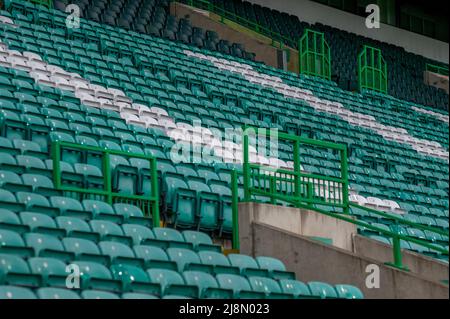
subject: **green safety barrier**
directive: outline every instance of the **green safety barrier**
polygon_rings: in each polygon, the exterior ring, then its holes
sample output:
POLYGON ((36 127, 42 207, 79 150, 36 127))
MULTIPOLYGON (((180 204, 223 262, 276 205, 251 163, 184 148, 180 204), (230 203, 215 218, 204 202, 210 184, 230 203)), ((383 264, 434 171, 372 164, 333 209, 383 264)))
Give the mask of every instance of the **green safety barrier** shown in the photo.
POLYGON ((449 76, 449 70, 448 66, 446 67, 435 65, 428 63, 426 65, 426 69, 427 71, 439 74, 446 76, 449 76))
POLYGON ((297 43, 292 39, 284 36, 279 33, 275 32, 270 29, 263 26, 253 21, 244 18, 232 12, 226 10, 214 4, 207 0, 172 0, 172 2, 179 2, 184 3, 190 6, 209 11, 216 14, 220 16, 222 24, 226 19, 235 22, 251 30, 264 36, 269 37, 272 41, 271 45, 282 49, 284 48, 284 44, 290 46, 291 48, 295 48, 297 43))
POLYGON ((132 204, 141 208, 145 216, 151 216, 154 227, 160 227, 159 201, 158 182, 157 167, 156 158, 149 156, 89 146, 58 141, 52 143, 53 175, 55 188, 69 194, 76 193, 83 196, 100 197, 106 202, 111 205, 115 203, 123 203, 132 204), (68 185, 63 182, 63 173, 61 170, 62 150, 80 151, 89 154, 100 155, 102 161, 103 189, 89 189, 68 185), (111 163, 111 155, 116 156, 121 156, 125 158, 137 158, 149 161, 149 170, 151 177, 151 195, 146 195, 125 194, 114 192, 112 184, 111 163))
POLYGON ((299 41, 299 72, 303 74, 321 77, 326 79, 331 80, 331 62, 330 47, 326 41, 323 33, 311 30, 312 29, 306 29, 303 35, 299 41))
POLYGON ((231 177, 232 189, 232 201, 233 249, 239 249, 238 203, 240 199, 238 193, 238 176, 242 174, 244 182, 244 195, 243 202, 262 202, 265 197, 272 204, 283 202, 291 206, 312 210, 325 215, 345 221, 381 234, 392 239, 393 261, 386 264, 402 270, 408 270, 402 261, 401 240, 416 244, 441 254, 448 255, 448 249, 431 243, 431 242, 402 234, 400 230, 405 227, 412 227, 423 231, 427 231, 448 237, 448 231, 412 222, 393 214, 358 205, 350 202, 348 196, 347 154, 345 145, 309 139, 283 133, 278 133, 280 138, 294 143, 294 170, 276 169, 271 169, 271 174, 267 174, 267 168, 259 164, 249 163, 249 137, 248 130, 244 130, 243 139, 243 172, 233 170, 231 177), (302 144, 334 149, 341 152, 341 179, 304 173, 300 172, 299 151, 302 144), (321 197, 311 196, 311 189, 325 185, 320 181, 332 181, 343 185, 339 189, 343 194, 328 201, 321 197), (388 230, 377 227, 366 221, 362 220, 351 214, 351 208, 364 210, 369 213, 391 221, 396 231, 388 230), (280 185, 286 182, 286 177, 278 178, 287 175, 291 176, 287 180, 294 185, 295 192, 285 193, 280 185), (265 176, 270 182, 264 185, 264 190, 256 186, 261 180, 261 176, 265 176), (328 206, 333 209, 342 208, 342 213, 329 211, 318 207, 315 205, 328 206), (298 191, 305 185, 309 192, 298 191), (252 173, 254 169, 262 171, 262 173, 252 173), (311 177, 305 181, 300 178, 311 177), (336 199, 340 199, 338 203, 334 203, 336 199))
POLYGON ((364 45, 362 52, 358 55, 358 71, 359 87, 360 91, 367 89, 372 90, 386 94, 388 90, 387 81, 387 65, 383 57, 380 49, 374 48, 367 45, 364 45))

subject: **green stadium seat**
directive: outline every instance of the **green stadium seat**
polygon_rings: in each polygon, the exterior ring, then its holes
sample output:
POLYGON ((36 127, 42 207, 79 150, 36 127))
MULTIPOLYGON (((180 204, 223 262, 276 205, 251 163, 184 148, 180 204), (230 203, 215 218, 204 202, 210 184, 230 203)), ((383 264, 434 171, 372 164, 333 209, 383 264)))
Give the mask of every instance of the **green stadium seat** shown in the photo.
POLYGON ((66 279, 68 274, 66 271, 66 264, 60 260, 52 258, 47 258, 36 257, 28 259, 28 263, 32 273, 39 275, 42 277, 44 284, 55 287, 66 287, 66 279))
POLYGON ((309 282, 308 285, 312 295, 315 296, 319 297, 323 299, 328 298, 338 298, 338 295, 334 287, 326 283, 320 282, 309 282))
POLYGON ((28 212, 20 212, 20 216, 22 224, 26 225, 34 232, 38 232, 44 234, 52 235, 58 237, 62 237, 65 235, 65 231, 57 228, 55 223, 53 219, 46 215, 38 213, 28 212))
POLYGON ((84 299, 120 299, 117 295, 109 292, 93 290, 83 290, 85 291, 81 292, 81 297, 84 299))
POLYGON ((285 265, 279 260, 271 257, 259 256, 255 258, 257 262, 260 269, 265 269, 269 271, 271 277, 278 280, 285 279, 295 279, 295 274, 291 272, 287 272, 286 269, 285 265))
POLYGON ((0 286, 0 299, 36 299, 36 297, 34 293, 30 289, 22 287, 10 286, 0 286))
POLYGON ((97 220, 91 220, 89 223, 92 230, 93 231, 99 234, 102 240, 112 240, 120 242, 128 245, 131 244, 132 240, 131 238, 124 235, 122 230, 119 225, 109 221, 97 220))
POLYGON ((73 259, 73 254, 65 251, 60 240, 56 237, 49 235, 37 233, 28 233, 23 235, 26 242, 27 246, 33 248, 36 256, 43 257, 48 257, 57 258, 63 260, 67 262, 73 259))
POLYGON ((100 264, 95 262, 85 261, 77 261, 74 263, 78 266, 80 270, 81 286, 83 289, 102 290, 114 292, 122 292, 122 282, 114 279, 111 274, 108 268, 100 264))
POLYGON ((214 277, 206 273, 197 271, 183 271, 183 277, 187 285, 197 286, 200 294, 199 294, 198 298, 217 299, 230 299, 233 295, 233 291, 231 290, 220 289, 216 280, 214 277))
POLYGON ((172 295, 177 295, 184 296, 192 298, 196 298, 198 295, 198 289, 196 286, 192 286, 186 285, 183 279, 180 274, 174 271, 165 269, 148 269, 147 273, 151 282, 159 284, 161 288, 163 296, 172 295))
POLYGON ((233 290, 234 294, 233 299, 257 299, 264 298, 266 294, 256 291, 252 291, 249 281, 244 277, 238 275, 230 274, 220 274, 215 276, 220 288, 229 290, 233 290))
POLYGON ((134 300, 143 299, 158 299, 158 297, 152 295, 139 293, 125 293, 120 297, 123 299, 136 299, 134 300))
POLYGON ((1 249, 2 254, 9 254, 16 255, 22 257, 28 257, 34 255, 34 251, 30 247, 26 247, 24 242, 20 234, 13 231, 7 230, 0 230, 0 243, 1 249))
POLYGON ((137 258, 143 259, 147 268, 156 268, 172 270, 177 270, 178 268, 177 263, 169 260, 169 258, 164 250, 158 247, 154 246, 137 245, 133 247, 133 249, 135 254, 137 258))
POLYGON ((145 271, 141 268, 130 265, 119 264, 111 266, 111 271, 114 278, 121 281, 123 286, 123 290, 132 292, 143 293, 153 295, 161 295, 161 287, 157 284, 151 283, 148 276, 145 271))
POLYGON ((75 292, 71 290, 67 289, 59 288, 52 288, 48 287, 50 288, 42 288, 38 289, 36 293, 39 299, 80 299, 79 295, 75 292))
POLYGON ((133 244, 137 245, 141 244, 144 241, 148 239, 155 239, 155 235, 153 234, 152 230, 146 227, 141 225, 131 224, 124 224, 123 226, 122 224, 123 233, 127 236, 131 237, 133 240, 133 244))
POLYGON ((191 231, 186 230, 182 232, 185 241, 193 244, 196 251, 210 250, 211 251, 221 252, 221 247, 218 245, 214 245, 210 237, 206 234, 201 232, 191 231))
POLYGON ((143 266, 143 261, 135 257, 133 252, 129 246, 119 242, 107 241, 100 241, 98 245, 102 254, 108 256, 109 256, 111 264, 129 264, 134 265, 143 266))
POLYGON ((256 276, 269 277, 269 271, 265 269, 260 269, 255 259, 249 256, 240 254, 229 254, 228 257, 231 265, 239 268, 242 275, 247 276, 256 276))
POLYGON ((338 294, 339 299, 340 298, 347 299, 364 299, 364 297, 362 293, 357 287, 349 285, 336 285, 335 288, 338 294))
POLYGON ((39 276, 35 276, 31 274, 28 266, 26 262, 21 258, 17 256, 11 255, 0 255, 0 283, 7 285, 13 285, 33 287, 38 287, 42 284, 39 276))
POLYGON ((284 279, 283 279, 279 281, 279 282, 282 292, 286 294, 291 294, 296 298, 312 298, 311 293, 307 285, 302 282, 296 280, 284 279))

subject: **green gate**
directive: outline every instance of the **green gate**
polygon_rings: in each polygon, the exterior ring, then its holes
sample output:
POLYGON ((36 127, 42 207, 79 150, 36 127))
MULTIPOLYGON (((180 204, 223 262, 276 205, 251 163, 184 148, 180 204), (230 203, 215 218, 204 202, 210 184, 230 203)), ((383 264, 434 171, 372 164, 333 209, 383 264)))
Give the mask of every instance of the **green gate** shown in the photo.
POLYGON ((358 57, 358 71, 359 87, 360 91, 366 89, 375 91, 387 94, 387 65, 382 55, 381 50, 365 45, 362 51, 358 57))
POLYGON ((299 72, 303 74, 321 77, 330 80, 331 78, 331 65, 330 48, 326 41, 323 33, 307 29, 306 29, 299 42, 299 72))

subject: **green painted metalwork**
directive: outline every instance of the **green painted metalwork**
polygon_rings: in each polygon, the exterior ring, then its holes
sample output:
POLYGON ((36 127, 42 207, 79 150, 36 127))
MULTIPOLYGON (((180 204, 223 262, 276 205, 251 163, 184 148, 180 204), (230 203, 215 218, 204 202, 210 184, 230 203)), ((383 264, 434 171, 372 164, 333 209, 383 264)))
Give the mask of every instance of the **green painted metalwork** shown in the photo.
POLYGON ((272 131, 268 130, 258 130, 246 127, 244 131, 243 140, 243 151, 244 159, 243 163, 244 185, 244 201, 251 201, 252 196, 258 196, 267 197, 272 203, 277 203, 277 199, 284 201, 285 199, 291 203, 298 204, 306 203, 310 205, 318 204, 342 208, 342 213, 348 213, 348 196, 343 195, 348 193, 348 170, 346 145, 322 141, 315 140, 283 133, 277 133, 277 137, 278 141, 292 144, 294 151, 294 169, 275 169, 271 167, 251 163, 249 151, 249 134, 256 134, 261 138, 269 138, 272 131), (300 157, 300 151, 302 147, 313 147, 340 153, 340 177, 306 173, 301 171, 300 157))
MULTIPOLYGON (((243 165, 244 189, 244 202, 260 201, 267 197, 270 203, 275 204, 281 202, 301 208, 310 209, 322 214, 345 221, 381 234, 392 239, 393 262, 386 262, 387 265, 403 270, 408 271, 402 260, 401 240, 416 244, 447 256, 449 250, 425 240, 416 238, 401 234, 400 230, 405 227, 409 227, 438 234, 448 238, 449 234, 444 230, 412 222, 396 215, 351 203, 348 198, 348 170, 346 146, 323 141, 313 140, 282 133, 278 133, 279 138, 293 143, 294 157, 294 170, 276 169, 270 169, 261 165, 250 163, 249 146, 249 129, 245 127, 243 139, 243 153, 244 161, 243 165), (301 173, 300 168, 300 151, 302 145, 306 146, 310 145, 333 149, 340 152, 341 168, 341 178, 330 177, 301 173), (326 202, 319 198, 311 197, 311 193, 315 191, 315 187, 324 185, 322 180, 339 183, 343 186, 339 190, 343 193, 337 198, 341 201, 337 204, 332 201, 326 202), (395 231, 380 228, 351 214, 351 208, 364 210, 370 214, 379 216, 397 226, 395 231), (294 183, 293 191, 288 193, 282 191, 282 183, 294 183), (254 186, 261 181, 261 176, 271 182, 269 184, 263 183, 264 188, 254 186), (332 212, 331 209, 342 208, 342 213, 332 212), (317 205, 330 207, 330 211, 322 209, 317 205), (305 177, 312 178, 305 181, 305 177)), ((237 243, 236 247, 239 248, 239 232, 237 220, 238 216, 238 190, 237 177, 239 172, 235 171, 232 178, 233 214, 233 240, 237 243)))
POLYGON ((292 48, 296 48, 296 41, 290 38, 284 36, 279 33, 275 32, 270 29, 263 26, 253 21, 244 18, 232 12, 226 10, 207 0, 171 0, 174 2, 179 2, 184 3, 188 5, 214 13, 220 16, 222 24, 227 19, 237 23, 247 28, 264 36, 269 37, 272 41, 271 45, 279 48, 283 49, 285 44, 292 48))
POLYGON ((386 94, 388 93, 387 80, 387 65, 383 57, 380 49, 375 48, 365 45, 362 51, 358 57, 358 73, 359 87, 360 91, 366 89, 375 91, 380 92, 386 94))
POLYGON ((449 76, 449 70, 448 66, 445 67, 431 64, 429 63, 426 64, 426 69, 427 71, 439 74, 446 76, 449 76))
POLYGON ((331 60, 330 49, 323 33, 311 30, 312 29, 306 29, 299 41, 299 72, 303 74, 321 77, 330 80, 331 78, 331 60))
POLYGON ((238 250, 240 249, 239 236, 239 232, 238 209, 238 173, 236 170, 232 170, 231 174, 232 196, 232 249, 238 250))
POLYGON ((55 188, 62 191, 67 195, 76 194, 80 195, 86 198, 92 198, 101 199, 109 204, 120 203, 132 204, 140 207, 146 216, 151 216, 154 227, 160 227, 159 201, 159 197, 156 158, 149 156, 106 149, 84 145, 58 141, 52 143, 53 175, 55 188), (63 182, 63 173, 61 170, 62 150, 73 150, 94 154, 101 154, 102 161, 103 189, 89 189, 73 186, 63 182), (126 158, 137 158, 149 161, 149 169, 151 176, 151 196, 131 194, 125 194, 114 192, 112 185, 111 174, 111 163, 110 159, 111 155, 117 155, 126 158))

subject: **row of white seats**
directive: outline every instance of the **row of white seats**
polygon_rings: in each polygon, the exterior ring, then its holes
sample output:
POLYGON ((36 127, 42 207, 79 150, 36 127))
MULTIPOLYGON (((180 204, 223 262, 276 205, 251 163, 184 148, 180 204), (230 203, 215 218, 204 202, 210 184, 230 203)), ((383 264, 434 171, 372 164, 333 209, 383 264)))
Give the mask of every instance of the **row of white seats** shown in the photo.
MULTIPOLYGON (((438 142, 416 138, 412 136, 404 129, 385 125, 377 122, 375 118, 365 114, 354 112, 339 106, 339 116, 351 124, 368 128, 373 130, 385 138, 391 140, 401 143, 407 144, 417 151, 424 154, 444 159, 448 161, 449 157, 449 153, 438 142)), ((254 70, 250 66, 240 62, 240 67, 236 66, 231 67, 220 61, 215 61, 210 58, 204 58, 205 55, 192 52, 193 51, 185 50, 185 54, 200 59, 204 59, 210 61, 218 68, 223 69, 240 74, 250 81, 277 90, 277 86, 280 87, 281 78, 271 76, 267 76, 254 70)), ((305 90, 285 84, 284 87, 292 87, 288 90, 284 89, 279 92, 291 98, 303 99, 316 109, 320 111, 330 112, 330 105, 336 106, 337 104, 311 95, 310 91, 305 90)))
POLYGON ((449 116, 447 115, 442 114, 428 110, 423 109, 415 106, 414 106, 411 108, 418 112, 425 114, 431 115, 435 117, 444 122, 449 123, 449 116))

